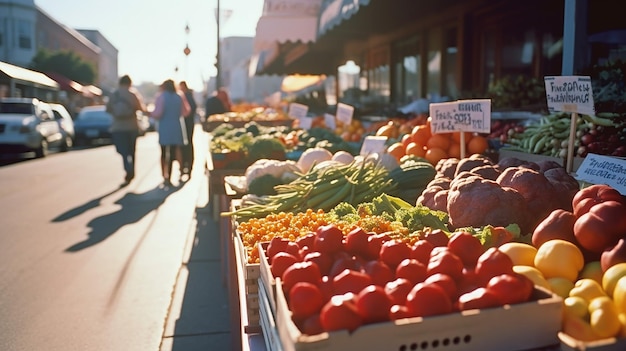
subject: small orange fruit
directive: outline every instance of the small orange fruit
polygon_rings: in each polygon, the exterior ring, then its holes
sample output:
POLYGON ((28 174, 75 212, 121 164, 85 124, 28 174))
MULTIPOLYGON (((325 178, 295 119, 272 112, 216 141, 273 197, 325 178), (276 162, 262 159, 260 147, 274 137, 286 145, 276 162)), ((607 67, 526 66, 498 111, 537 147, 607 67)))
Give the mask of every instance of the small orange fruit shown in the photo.
POLYGON ((461 145, 457 142, 453 141, 450 145, 447 151, 447 153, 450 158, 456 158, 460 159, 461 157, 461 145))
POLYGON ((400 142, 396 142, 388 146, 386 152, 391 155, 395 157, 398 162, 405 154, 405 149, 404 145, 400 142))
MULTIPOLYGON (((458 143, 462 142, 461 141, 461 132, 453 132, 452 134, 451 132, 452 140, 458 143)), ((467 144, 472 137, 472 133, 470 132, 463 132, 464 138, 464 142, 467 144)))
POLYGON ((429 127, 425 125, 418 125, 414 126, 411 132, 411 136, 413 141, 420 144, 425 145, 432 135, 429 127))
POLYGON ((487 138, 481 135, 474 135, 467 144, 467 150, 469 154, 481 154, 485 152, 488 148, 488 143, 487 138))
POLYGON ((386 124, 380 127, 376 132, 376 136, 386 136, 390 138, 397 138, 398 136, 398 129, 392 121, 391 121, 386 124))
POLYGON ((406 149, 407 145, 412 142, 412 138, 411 134, 405 134, 401 136, 401 141, 405 148, 406 149))
POLYGON ((426 152, 426 150, 424 146, 419 144, 415 142, 411 142, 406 146, 405 150, 405 154, 408 155, 412 155, 420 157, 424 157, 426 152))
POLYGON ((443 150, 447 150, 449 148, 451 141, 449 134, 433 134, 428 140, 426 144, 426 145, 428 149, 433 148, 438 148, 443 150))
POLYGON ((424 158, 428 160, 432 165, 435 165, 442 159, 448 158, 448 155, 446 151, 442 149, 437 147, 432 147, 434 148, 429 148, 426 152, 424 158))

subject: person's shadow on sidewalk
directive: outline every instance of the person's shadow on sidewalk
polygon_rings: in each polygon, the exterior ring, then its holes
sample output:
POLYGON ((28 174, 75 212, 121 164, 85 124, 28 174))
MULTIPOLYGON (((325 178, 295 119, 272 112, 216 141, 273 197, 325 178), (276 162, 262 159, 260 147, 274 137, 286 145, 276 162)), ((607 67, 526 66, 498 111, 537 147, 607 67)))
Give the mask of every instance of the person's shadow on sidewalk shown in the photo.
MULTIPOLYGON (((161 206, 167 197, 182 188, 182 184, 178 186, 165 187, 159 186, 143 193, 127 193, 114 203, 122 206, 118 211, 97 217, 88 222, 88 225, 91 229, 86 240, 77 243, 64 250, 67 252, 76 252, 94 245, 103 241, 116 232, 125 225, 137 222, 146 215, 161 206)), ((64 220, 86 211, 87 209, 96 207, 104 197, 111 195, 115 191, 90 201, 85 204, 73 209, 58 217, 54 221, 64 220)))

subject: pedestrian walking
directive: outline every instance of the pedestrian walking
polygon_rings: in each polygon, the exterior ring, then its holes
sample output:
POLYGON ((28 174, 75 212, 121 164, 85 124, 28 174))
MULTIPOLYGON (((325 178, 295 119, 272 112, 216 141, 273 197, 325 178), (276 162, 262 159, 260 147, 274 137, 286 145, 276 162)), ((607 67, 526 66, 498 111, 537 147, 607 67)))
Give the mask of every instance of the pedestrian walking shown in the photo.
POLYGON ((159 121, 158 130, 159 143, 161 147, 161 167, 165 186, 172 186, 171 180, 173 165, 173 161, 176 160, 182 173, 183 162, 182 151, 182 147, 189 142, 186 130, 183 116, 188 116, 190 108, 188 102, 182 94, 176 90, 175 84, 173 80, 169 79, 163 82, 160 87, 160 93, 157 97, 155 103, 155 107, 151 114, 152 117, 159 121))
POLYGON ((205 119, 208 119, 209 116, 215 114, 219 114, 232 111, 232 104, 226 89, 220 88, 210 97, 206 100, 205 105, 205 119))
POLYGON ((132 88, 132 80, 127 74, 119 78, 118 89, 110 96, 105 109, 113 116, 113 121, 111 127, 112 141, 115 146, 116 152, 121 155, 125 172, 123 185, 129 184, 135 176, 135 165, 136 143, 139 133, 139 129, 136 111, 146 111, 141 95, 136 90, 132 88))
POLYGON ((178 86, 185 97, 190 108, 190 110, 188 114, 184 116, 186 130, 186 134, 189 142, 183 146, 183 167, 182 174, 188 179, 190 178, 194 160, 193 134, 194 134, 195 121, 197 106, 193 95, 193 91, 187 85, 186 81, 181 81, 178 86))

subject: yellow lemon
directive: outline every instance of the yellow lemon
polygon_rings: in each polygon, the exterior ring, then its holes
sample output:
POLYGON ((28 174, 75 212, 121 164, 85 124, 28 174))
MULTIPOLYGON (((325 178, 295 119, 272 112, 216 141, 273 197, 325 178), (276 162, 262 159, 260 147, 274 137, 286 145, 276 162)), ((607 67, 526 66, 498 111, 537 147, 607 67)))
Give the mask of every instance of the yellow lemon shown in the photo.
POLYGON ((578 296, 571 296, 567 297, 563 300, 564 312, 565 314, 569 314, 575 316, 584 320, 587 320, 589 316, 589 311, 588 302, 584 299, 578 296))
POLYGON ((626 276, 626 262, 622 263, 618 263, 608 268, 604 273, 602 277, 602 285, 608 296, 613 297, 613 292, 615 288, 617 282, 621 277, 626 276))
POLYGON ((521 265, 513 266, 513 270, 518 273, 522 274, 529 278, 535 285, 539 286, 551 291, 551 287, 550 285, 541 272, 534 267, 530 266, 521 265))
POLYGON ((583 255, 580 249, 574 244, 568 241, 560 239, 553 239, 542 244, 537 250, 534 261, 534 266, 541 271, 543 275, 546 279, 554 277, 561 277, 566 278, 573 282, 576 280, 585 263, 583 255))
POLYGON ((622 313, 626 314, 626 276, 619 279, 616 283, 613 290, 613 300, 616 307, 618 313, 622 313))
POLYGON ((592 279, 587 278, 583 278, 576 281, 573 288, 570 291, 569 296, 579 296, 590 302, 595 298, 605 296, 607 296, 602 287, 599 283, 592 279))
POLYGON ((500 251, 501 251, 508 255, 512 260, 514 265, 519 265, 534 266, 534 261, 537 250, 535 247, 529 244, 518 242, 507 242, 498 247, 500 251))
POLYGON ((603 273, 600 261, 592 261, 585 264, 581 272, 580 273, 579 278, 588 278, 596 280, 598 283, 602 284, 603 273))
POLYGON ((595 310, 591 312, 590 317, 590 324, 593 332, 601 338, 608 338, 617 336, 621 330, 621 323, 617 313, 614 308, 601 308, 595 310))
POLYGON ((574 283, 568 279, 561 277, 554 277, 552 278, 546 279, 550 286, 550 290, 556 294, 564 298, 568 297, 570 290, 574 287, 574 283))

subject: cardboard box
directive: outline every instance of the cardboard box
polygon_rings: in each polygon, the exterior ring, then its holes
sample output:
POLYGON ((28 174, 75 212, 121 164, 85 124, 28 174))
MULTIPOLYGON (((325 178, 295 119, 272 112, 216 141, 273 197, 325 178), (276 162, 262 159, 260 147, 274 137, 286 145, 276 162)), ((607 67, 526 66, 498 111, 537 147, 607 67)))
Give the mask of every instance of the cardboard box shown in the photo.
POLYGON ((564 333, 559 332, 558 336, 561 343, 560 348, 563 351, 621 351, 626 350, 626 338, 610 338, 589 342, 585 342, 577 340, 564 333))
POLYGON ((276 323, 283 351, 305 351, 312 350, 321 351, 358 350, 362 351, 397 350, 428 350, 449 351, 453 350, 472 351, 499 350, 530 350, 553 345, 558 346, 559 342, 557 335, 561 328, 562 302, 561 298, 540 288, 535 288, 532 301, 519 304, 480 310, 473 310, 423 318, 419 317, 388 322, 364 325, 352 333, 345 331, 337 331, 311 336, 303 335, 293 322, 278 278, 276 282, 276 299, 277 304, 276 323))

